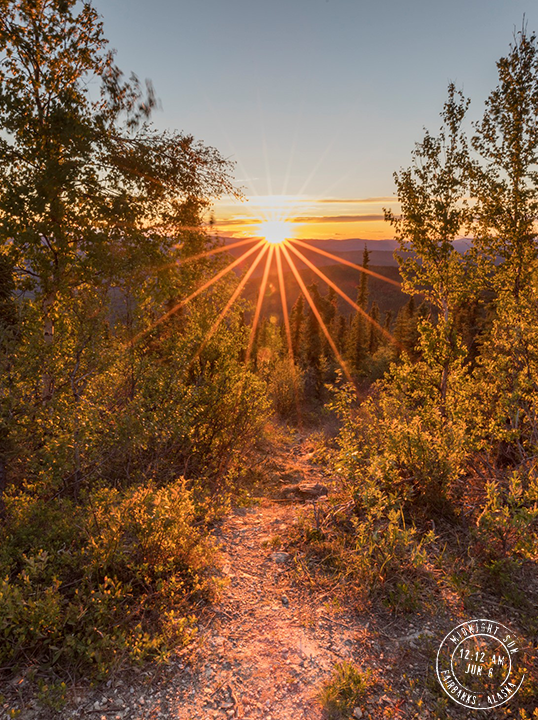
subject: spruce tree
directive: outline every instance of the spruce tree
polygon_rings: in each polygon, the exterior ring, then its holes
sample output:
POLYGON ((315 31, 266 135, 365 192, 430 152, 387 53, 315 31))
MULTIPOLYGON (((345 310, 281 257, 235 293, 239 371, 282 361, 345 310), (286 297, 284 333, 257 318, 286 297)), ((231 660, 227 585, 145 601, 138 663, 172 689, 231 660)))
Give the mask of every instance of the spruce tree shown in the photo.
MULTIPOLYGON (((302 342, 304 349, 304 364, 308 372, 312 379, 313 389, 318 396, 323 383, 322 370, 322 364, 323 348, 319 322, 311 308, 308 308, 306 319, 304 326, 303 338, 302 342)), ((320 300, 319 290, 316 282, 307 288, 313 299, 316 308, 319 308, 320 300)))
POLYGON ((341 354, 345 356, 346 348, 347 338, 349 331, 349 324, 345 314, 339 313, 336 318, 335 329, 335 341, 338 349, 341 354))
MULTIPOLYGON (((356 374, 360 374, 363 368, 368 350, 369 334, 369 324, 363 313, 356 311, 351 323, 350 338, 348 354, 352 366, 356 374)), ((366 313, 369 294, 369 282, 367 273, 362 272, 357 290, 357 305, 366 313)), ((364 268, 368 268, 369 264, 370 254, 365 244, 363 255, 362 264, 364 268)))
POLYGON ((303 328, 305 320, 304 313, 304 299, 302 294, 299 295, 291 311, 290 318, 290 327, 293 352, 296 360, 302 356, 301 340, 303 335, 303 328))
MULTIPOLYGON (((383 329, 388 333, 390 333, 391 329, 393 316, 393 310, 389 310, 385 312, 383 323, 383 329)), ((386 341, 386 336, 382 336, 384 337, 382 339, 386 341)))
POLYGON ((369 355, 374 355, 379 346, 379 338, 380 332, 377 326, 379 322, 380 315, 379 308, 375 300, 372 304, 369 315, 372 321, 370 324, 368 347, 369 355))

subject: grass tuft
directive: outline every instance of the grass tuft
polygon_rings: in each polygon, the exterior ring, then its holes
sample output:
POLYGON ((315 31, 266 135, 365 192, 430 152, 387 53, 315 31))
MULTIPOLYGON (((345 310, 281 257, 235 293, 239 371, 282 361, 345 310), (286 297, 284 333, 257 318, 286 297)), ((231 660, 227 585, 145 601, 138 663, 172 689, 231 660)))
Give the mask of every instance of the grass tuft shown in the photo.
POLYGON ((320 700, 330 720, 338 720, 350 717, 356 707, 363 708, 364 701, 373 683, 371 670, 361 671, 350 662, 344 661, 336 664, 332 676, 322 689, 320 693, 320 700))

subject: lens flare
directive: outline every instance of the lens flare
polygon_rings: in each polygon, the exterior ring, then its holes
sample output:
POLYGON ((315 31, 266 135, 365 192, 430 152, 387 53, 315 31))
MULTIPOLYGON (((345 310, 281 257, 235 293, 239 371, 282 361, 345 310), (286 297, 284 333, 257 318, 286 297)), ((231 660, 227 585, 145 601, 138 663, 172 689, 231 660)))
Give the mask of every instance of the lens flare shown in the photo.
POLYGON ((293 235, 291 226, 289 222, 281 220, 272 220, 270 221, 262 222, 259 226, 257 234, 264 238, 269 243, 277 245, 283 243, 293 235))
POLYGON ((293 220, 293 208, 284 208, 278 203, 279 198, 275 196, 257 215, 250 226, 256 230, 249 237, 233 242, 228 242, 196 255, 180 259, 180 265, 255 243, 233 260, 234 254, 229 255, 231 262, 225 267, 218 269, 214 276, 208 279, 155 321, 152 326, 142 331, 129 342, 131 346, 155 327, 164 322, 204 291, 207 290, 232 270, 237 269, 250 257, 254 256, 231 296, 220 311, 190 362, 189 368, 200 355, 224 320, 231 307, 239 297, 254 274, 256 267, 264 261, 255 310, 245 355, 245 370, 254 352, 256 330, 260 322, 263 304, 274 258, 276 262, 276 281, 279 288, 286 337, 296 399, 298 417, 300 422, 300 407, 293 345, 292 341, 282 254, 299 289, 316 320, 347 380, 355 384, 345 359, 338 348, 313 299, 299 270, 304 265, 339 295, 382 335, 401 349, 400 344, 387 329, 382 327, 362 308, 355 302, 309 258, 299 248, 310 252, 400 287, 401 283, 353 262, 294 237, 297 219, 293 220))

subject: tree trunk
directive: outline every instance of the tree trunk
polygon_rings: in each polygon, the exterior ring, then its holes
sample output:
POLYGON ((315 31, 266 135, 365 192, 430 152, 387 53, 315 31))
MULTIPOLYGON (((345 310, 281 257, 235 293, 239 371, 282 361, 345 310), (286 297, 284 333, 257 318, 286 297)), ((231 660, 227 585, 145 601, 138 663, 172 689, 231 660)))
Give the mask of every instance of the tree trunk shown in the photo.
POLYGON ((52 310, 56 296, 56 291, 51 291, 45 297, 43 301, 44 329, 44 341, 48 357, 45 364, 45 371, 42 377, 42 400, 46 401, 52 397, 54 386, 54 379, 51 373, 47 372, 47 368, 50 364, 50 353, 54 340, 54 322, 52 314, 52 310))

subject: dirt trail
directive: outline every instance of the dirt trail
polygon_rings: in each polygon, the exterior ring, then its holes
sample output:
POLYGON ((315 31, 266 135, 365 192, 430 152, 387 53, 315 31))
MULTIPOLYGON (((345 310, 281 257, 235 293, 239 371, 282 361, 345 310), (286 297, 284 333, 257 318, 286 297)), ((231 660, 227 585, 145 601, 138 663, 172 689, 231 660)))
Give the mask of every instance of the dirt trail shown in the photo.
POLYGON ((317 696, 323 680, 329 677, 336 661, 344 659, 360 660, 360 637, 365 628, 329 603, 330 595, 308 587, 304 574, 298 573, 293 554, 286 551, 286 543, 294 527, 307 515, 313 520, 314 502, 296 497, 282 498, 282 487, 295 483, 324 484, 330 491, 331 479, 311 460, 314 443, 307 433, 291 435, 273 429, 272 438, 260 452, 256 472, 262 479, 250 507, 235 507, 214 532, 219 547, 218 560, 223 587, 218 600, 202 613, 197 638, 192 645, 182 650, 165 666, 121 670, 104 684, 92 688, 85 684, 71 687, 69 704, 57 714, 29 701, 18 717, 22 720, 74 719, 87 718, 100 720, 201 720, 240 718, 256 720, 288 720, 321 718, 323 713, 317 696))
MULTIPOLYGON (((213 610, 213 618, 202 633, 195 663, 152 696, 151 706, 136 714, 138 718, 153 719, 162 717, 190 720, 213 718, 252 718, 268 720, 289 720, 293 718, 320 718, 321 710, 316 696, 322 680, 329 676, 336 660, 352 657, 352 646, 356 644, 357 627, 349 627, 328 608, 327 598, 311 592, 296 582, 292 556, 279 546, 305 513, 313 513, 312 503, 283 502, 274 497, 264 497, 259 506, 236 509, 222 524, 216 536, 221 546, 222 572, 228 583, 213 610)), ((291 449, 278 448, 269 461, 275 483, 268 494, 277 495, 279 481, 328 482, 321 470, 312 466, 308 459, 308 438, 302 438, 291 449)))

